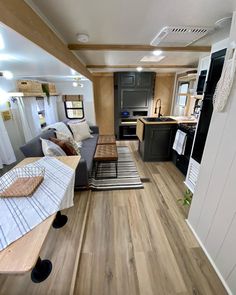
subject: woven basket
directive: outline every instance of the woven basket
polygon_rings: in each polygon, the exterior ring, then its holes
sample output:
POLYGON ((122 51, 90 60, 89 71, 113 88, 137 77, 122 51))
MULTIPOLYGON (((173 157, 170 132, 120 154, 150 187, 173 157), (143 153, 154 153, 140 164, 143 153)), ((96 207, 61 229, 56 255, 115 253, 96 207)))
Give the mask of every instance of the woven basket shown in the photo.
POLYGON ((37 81, 29 80, 18 80, 17 83, 17 87, 19 92, 32 93, 39 93, 41 94, 43 92, 41 83, 37 81))
POLYGON ((20 168, 15 168, 10 171, 4 175, 0 178, 0 197, 8 198, 9 197, 27 197, 32 196, 32 195, 37 189, 44 179, 45 172, 45 168, 35 167, 24 167, 20 168))
POLYGON ((57 93, 55 84, 53 83, 43 83, 42 86, 43 89, 45 93, 46 92, 50 94, 55 94, 57 93))

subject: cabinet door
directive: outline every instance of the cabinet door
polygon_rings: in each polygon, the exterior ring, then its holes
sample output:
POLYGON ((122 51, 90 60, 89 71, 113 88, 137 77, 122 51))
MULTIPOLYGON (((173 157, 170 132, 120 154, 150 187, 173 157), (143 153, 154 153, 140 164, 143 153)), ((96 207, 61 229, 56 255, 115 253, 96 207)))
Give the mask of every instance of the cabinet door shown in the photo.
POLYGON ((149 102, 149 89, 122 89, 121 92, 121 108, 124 109, 133 109, 140 108, 144 109, 148 108, 149 102))
POLYGON ((137 73, 132 72, 128 72, 126 73, 121 73, 120 76, 120 84, 122 88, 125 87, 135 87, 136 76, 134 75, 137 73))
POLYGON ((136 73, 136 86, 142 88, 148 88, 152 86, 153 79, 152 78, 152 73, 136 73))
POLYGON ((148 127, 149 131, 149 143, 147 151, 149 159, 150 160, 162 161, 166 161, 171 159, 172 152, 172 148, 174 137, 176 131, 176 127, 168 125, 159 125, 157 126, 152 126, 148 127))

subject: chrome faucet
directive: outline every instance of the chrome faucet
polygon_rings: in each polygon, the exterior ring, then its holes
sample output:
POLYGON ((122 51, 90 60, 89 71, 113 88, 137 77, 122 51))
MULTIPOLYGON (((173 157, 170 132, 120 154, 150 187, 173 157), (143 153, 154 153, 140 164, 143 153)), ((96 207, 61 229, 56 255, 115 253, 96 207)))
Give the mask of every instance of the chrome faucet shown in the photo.
POLYGON ((154 114, 157 114, 157 109, 158 101, 160 103, 158 113, 158 117, 159 119, 162 115, 161 114, 161 99, 157 99, 155 103, 155 107, 154 114))

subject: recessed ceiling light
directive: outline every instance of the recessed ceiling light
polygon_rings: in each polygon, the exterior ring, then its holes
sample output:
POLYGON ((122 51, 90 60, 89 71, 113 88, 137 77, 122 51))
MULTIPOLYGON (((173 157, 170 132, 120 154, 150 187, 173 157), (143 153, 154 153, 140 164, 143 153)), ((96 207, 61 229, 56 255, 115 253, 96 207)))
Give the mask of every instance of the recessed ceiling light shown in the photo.
POLYGON ((149 55, 148 56, 144 56, 140 61, 141 62, 155 62, 153 63, 159 62, 165 58, 165 56, 161 55, 163 56, 159 56, 149 55))
POLYGON ((4 49, 5 47, 4 41, 2 36, 0 33, 0 50, 4 49))
POLYGON ((78 83, 76 82, 74 82, 72 83, 73 87, 77 87, 78 85, 78 83))
POLYGON ((81 34, 79 32, 76 36, 78 41, 82 43, 87 43, 89 40, 89 36, 86 34, 81 34))
POLYGON ((14 79, 13 78, 13 73, 9 71, 3 71, 3 77, 8 80, 14 79))
POLYGON ((152 55, 158 56, 162 54, 162 51, 160 50, 156 50, 152 52, 154 54, 152 55))
POLYGON ((136 68, 137 71, 140 72, 144 69, 143 68, 139 66, 139 67, 136 68))

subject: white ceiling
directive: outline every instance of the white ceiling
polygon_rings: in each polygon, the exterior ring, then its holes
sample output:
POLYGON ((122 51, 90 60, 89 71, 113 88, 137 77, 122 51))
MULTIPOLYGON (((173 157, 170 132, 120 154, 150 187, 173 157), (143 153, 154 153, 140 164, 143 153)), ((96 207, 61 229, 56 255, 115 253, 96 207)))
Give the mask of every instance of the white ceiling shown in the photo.
MULTIPOLYGON (((155 62, 148 63, 139 61, 145 56, 151 56, 153 53, 145 51, 144 52, 140 51, 125 51, 121 53, 120 51, 84 51, 80 53, 80 57, 84 60, 86 64, 97 64, 120 65, 127 65, 144 64, 142 65, 149 64, 155 64, 155 62)), ((192 65, 196 64, 196 60, 198 60, 199 56, 203 56, 207 53, 187 52, 164 52, 163 55, 165 58, 158 62, 158 65, 169 65, 173 64, 180 65, 192 65)))
POLYGON ((37 78, 41 80, 51 81, 62 80, 72 80, 74 76, 78 74, 69 67, 24 37, 8 27, 0 23, 0 34, 4 43, 4 48, 0 50, 0 71, 11 71, 16 79, 25 78, 37 78))
MULTIPOLYGON (((89 43, 106 44, 148 44, 163 27, 169 25, 206 26, 212 27, 216 21, 226 16, 230 16, 236 7, 236 0, 180 0, 176 1, 170 0, 151 0, 147 1, 139 0, 101 0, 97 1, 87 0, 46 0, 26 0, 41 16, 49 22, 54 29, 63 39, 67 43, 76 43, 76 33, 87 33, 90 37, 89 43)), ((138 64, 140 59, 148 52, 119 52, 79 51, 75 53, 87 64, 106 64, 110 65, 129 64, 138 64)), ((199 57, 199 53, 175 53, 165 52, 166 58, 161 61, 160 64, 196 64, 199 57)), ((199 41, 194 45, 210 45, 214 42, 227 37, 229 30, 229 26, 222 31, 199 41)))

